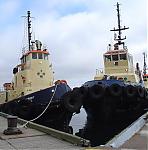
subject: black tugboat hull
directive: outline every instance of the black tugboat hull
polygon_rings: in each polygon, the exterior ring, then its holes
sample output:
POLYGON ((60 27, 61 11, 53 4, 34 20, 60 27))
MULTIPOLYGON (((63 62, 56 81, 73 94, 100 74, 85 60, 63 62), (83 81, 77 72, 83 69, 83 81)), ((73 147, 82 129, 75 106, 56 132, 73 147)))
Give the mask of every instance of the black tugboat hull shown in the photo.
POLYGON ((71 90, 69 86, 63 83, 64 84, 58 84, 57 87, 55 86, 50 87, 40 91, 35 92, 31 94, 24 96, 21 97, 5 103, 4 104, 0 104, 0 110, 3 112, 14 115, 18 116, 20 118, 27 120, 31 120, 37 117, 42 113, 43 113, 39 118, 33 121, 37 123, 43 125, 59 130, 70 133, 72 132, 72 128, 68 126, 71 120, 73 112, 71 112, 65 108, 64 103, 64 94, 71 90), (50 105, 46 110, 48 104, 50 105), (56 94, 54 94, 54 90, 56 90, 55 93, 56 94), (44 113, 42 112, 46 109, 44 113))
POLYGON ((94 146, 103 145, 116 135, 119 133, 146 112, 146 108, 148 108, 148 101, 146 97, 147 93, 146 89, 141 85, 143 84, 139 84, 131 85, 133 84, 124 83, 123 81, 115 80, 92 80, 94 81, 89 81, 85 83, 81 88, 80 86, 80 91, 84 97, 83 98, 83 106, 86 112, 87 116, 87 120, 84 128, 79 130, 79 132, 75 134, 91 141, 91 145, 94 146))

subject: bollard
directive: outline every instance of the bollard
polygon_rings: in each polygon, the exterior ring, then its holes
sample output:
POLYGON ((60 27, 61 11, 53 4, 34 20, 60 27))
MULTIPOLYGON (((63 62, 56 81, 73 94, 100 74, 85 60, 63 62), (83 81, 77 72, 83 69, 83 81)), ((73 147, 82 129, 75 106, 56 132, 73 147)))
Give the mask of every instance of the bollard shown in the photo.
POLYGON ((5 130, 4 130, 3 134, 8 135, 21 134, 22 134, 22 131, 21 130, 17 128, 17 116, 7 116, 8 126, 9 127, 5 130))

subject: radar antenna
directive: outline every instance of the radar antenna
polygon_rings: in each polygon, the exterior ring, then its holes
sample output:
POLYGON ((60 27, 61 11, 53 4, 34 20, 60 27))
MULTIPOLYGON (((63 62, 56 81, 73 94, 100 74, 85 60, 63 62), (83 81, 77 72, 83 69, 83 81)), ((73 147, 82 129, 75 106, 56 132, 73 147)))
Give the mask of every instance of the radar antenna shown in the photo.
POLYGON ((31 48, 31 34, 32 34, 30 30, 31 28, 31 21, 30 17, 31 19, 30 15, 30 11, 27 11, 27 17, 28 31, 28 47, 30 52, 31 48))
POLYGON ((146 54, 147 53, 143 52, 144 60, 143 73, 145 76, 146 74, 147 67, 146 62, 146 54))
POLYGON ((30 11, 27 11, 27 16, 21 16, 24 17, 27 19, 27 32, 28 40, 27 38, 28 42, 27 41, 28 45, 27 43, 28 47, 28 50, 31 51, 31 40, 32 36, 31 27, 31 21, 32 23, 31 18, 35 18, 33 17, 31 17, 30 14, 31 14, 30 11))
POLYGON ((115 38, 116 41, 119 41, 115 44, 118 45, 123 45, 124 48, 124 42, 121 42, 126 39, 126 35, 123 39, 121 35, 123 33, 120 31, 125 30, 130 28, 128 27, 123 26, 125 27, 121 27, 120 16, 119 4, 120 5, 117 1, 117 6, 116 4, 117 8, 117 12, 118 22, 118 28, 113 27, 115 28, 114 29, 109 31, 118 31, 118 36, 116 37, 115 38))

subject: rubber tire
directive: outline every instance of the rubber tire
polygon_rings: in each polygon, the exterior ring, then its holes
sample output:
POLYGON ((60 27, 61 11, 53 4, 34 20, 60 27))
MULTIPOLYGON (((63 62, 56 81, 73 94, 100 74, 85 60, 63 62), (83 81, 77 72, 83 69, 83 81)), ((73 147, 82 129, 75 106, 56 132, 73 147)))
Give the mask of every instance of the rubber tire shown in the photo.
POLYGON ((131 85, 127 85, 125 88, 125 93, 128 98, 133 98, 136 94, 136 88, 135 87, 131 85))
POLYGON ((96 85, 92 86, 89 90, 89 96, 93 99, 100 99, 104 96, 105 92, 105 86, 104 86, 100 84, 101 85, 96 85))
POLYGON ((88 95, 88 88, 86 88, 82 86, 81 88, 80 86, 80 92, 83 96, 83 98, 86 98, 88 95))
POLYGON ((115 83, 113 84, 109 87, 109 93, 113 96, 117 97, 121 96, 122 92, 122 88, 119 84, 115 83))
POLYGON ((148 89, 145 88, 145 100, 148 100, 148 89))
POLYGON ((140 86, 137 86, 137 91, 138 95, 140 98, 144 98, 145 92, 144 88, 140 86))
POLYGON ((64 94, 62 98, 64 101, 63 100, 65 108, 70 112, 74 113, 75 112, 79 112, 82 105, 82 96, 78 89, 74 89, 73 91, 70 91, 64 94))

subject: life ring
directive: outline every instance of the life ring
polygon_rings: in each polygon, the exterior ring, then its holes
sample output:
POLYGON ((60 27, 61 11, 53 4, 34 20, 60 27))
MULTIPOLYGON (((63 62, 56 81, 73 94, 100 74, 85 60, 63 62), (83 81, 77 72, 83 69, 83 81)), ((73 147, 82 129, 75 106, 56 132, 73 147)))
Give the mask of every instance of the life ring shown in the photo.
POLYGON ((125 93, 128 98, 133 98, 136 94, 136 88, 132 85, 127 85, 125 88, 125 93))
POLYGON ((142 98, 144 97, 145 93, 145 91, 143 87, 139 86, 137 86, 137 92, 139 97, 142 98))
POLYGON ((101 84, 100 85, 96 85, 92 86, 89 90, 89 96, 93 99, 99 99, 103 97, 105 93, 105 86, 101 84))
POLYGON ((119 84, 115 83, 113 84, 109 87, 109 92, 111 95, 116 97, 121 96, 122 92, 122 88, 119 84))
POLYGON ((79 91, 78 89, 74 89, 73 91, 69 91, 63 95, 62 100, 63 98, 64 105, 67 110, 73 113, 76 112, 78 113, 79 112, 82 105, 82 101, 83 99, 82 95, 79 91))

